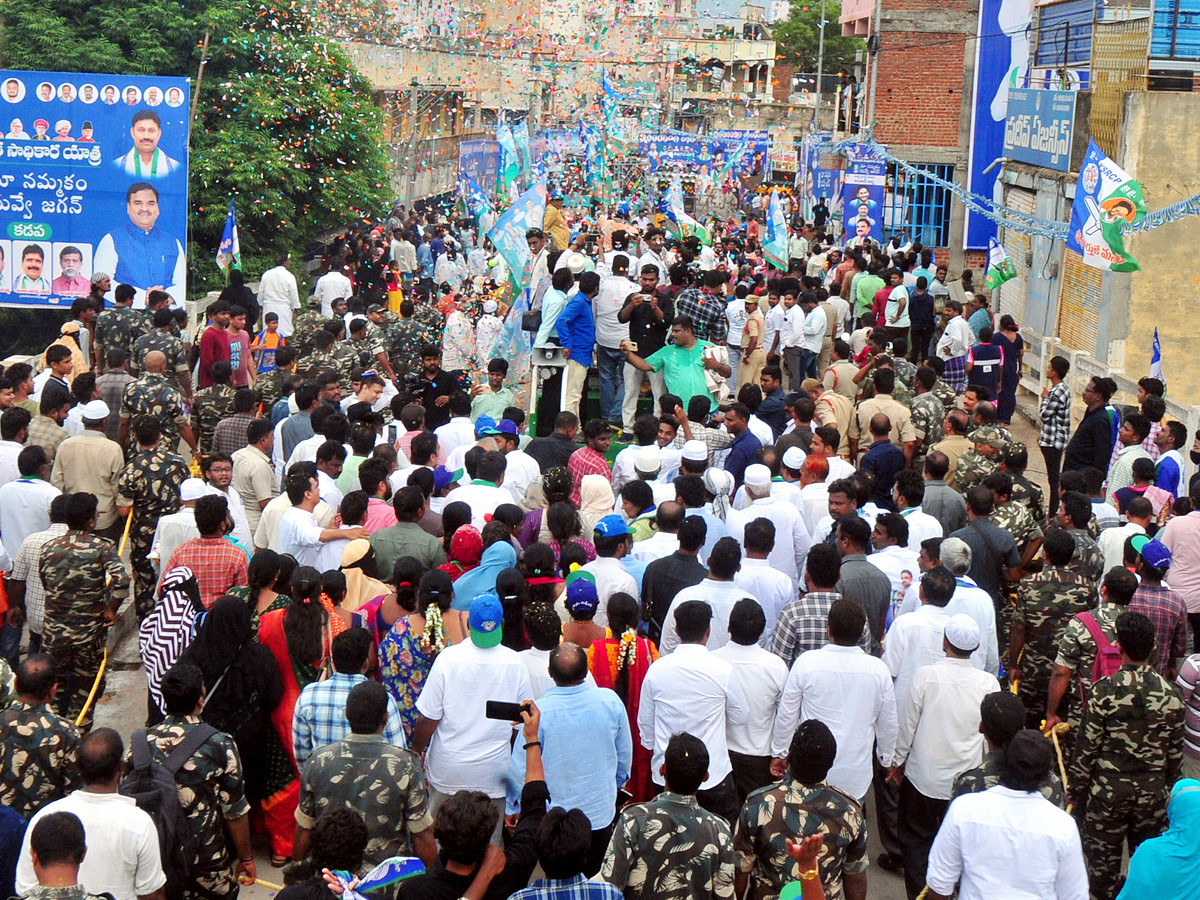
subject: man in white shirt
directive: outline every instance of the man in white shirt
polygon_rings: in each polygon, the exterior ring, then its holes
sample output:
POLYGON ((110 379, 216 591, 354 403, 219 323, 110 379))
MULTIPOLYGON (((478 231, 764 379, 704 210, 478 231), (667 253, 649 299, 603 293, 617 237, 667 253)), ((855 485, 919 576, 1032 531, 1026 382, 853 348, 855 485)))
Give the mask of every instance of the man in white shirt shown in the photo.
POLYGON ((317 522, 314 511, 320 499, 317 478, 298 473, 287 478, 286 495, 292 507, 283 514, 278 527, 278 553, 292 555, 300 566, 316 566, 323 543, 344 539, 369 539, 369 533, 361 526, 348 529, 322 528, 317 522))
POLYGON ((783 279, 788 286, 779 288, 784 293, 780 305, 783 309, 783 316, 779 333, 779 350, 788 378, 788 391, 798 391, 804 379, 801 364, 805 315, 804 310, 796 303, 800 284, 794 279, 783 279))
POLYGON ((684 639, 676 626, 676 612, 689 602, 700 601, 707 605, 710 611, 712 628, 707 637, 707 648, 713 651, 724 646, 729 640, 728 628, 729 618, 735 603, 744 598, 758 600, 738 587, 734 580, 741 565, 741 549, 736 539, 725 536, 716 542, 708 560, 709 576, 699 583, 680 590, 672 601, 665 616, 659 650, 664 655, 672 653, 684 639))
MULTIPOLYGON (((1154 518, 1153 507, 1150 501, 1141 495, 1128 502, 1125 513, 1127 520, 1125 524, 1101 531, 1097 542, 1104 559, 1104 572, 1124 565, 1124 547, 1127 539, 1136 535, 1145 534, 1148 526, 1154 518)), ((0 498, 4 489, 0 487, 0 498)))
POLYGON ((828 617, 829 645, 800 654, 789 672, 776 715, 771 746, 777 770, 783 772, 789 745, 799 722, 817 718, 829 727, 837 742, 837 757, 826 779, 830 784, 862 803, 872 782, 872 748, 884 768, 891 765, 898 730, 894 690, 890 674, 884 662, 865 653, 859 645, 867 619, 860 604, 842 597, 832 603, 828 617))
POLYGON ((598 295, 593 301, 595 335, 597 346, 597 364, 600 375, 601 418, 616 424, 622 422, 622 404, 624 397, 624 376, 625 358, 620 348, 622 343, 629 340, 629 324, 620 322, 618 315, 627 298, 640 290, 639 285, 628 277, 630 257, 622 252, 612 256, 612 274, 602 279, 598 295))
POLYGON ((747 702, 747 719, 742 725, 726 727, 726 736, 739 807, 748 794, 773 782, 775 778, 771 771, 771 746, 772 726, 788 672, 783 660, 760 646, 766 625, 766 618, 760 605, 747 597, 736 603, 730 615, 728 629, 731 640, 724 647, 712 652, 712 656, 724 660, 732 667, 734 680, 739 684, 747 702))
POLYGON ((341 269, 332 268, 319 277, 314 287, 313 295, 319 302, 322 315, 327 319, 333 318, 333 302, 337 299, 348 299, 355 293, 351 281, 341 269))
POLYGON ((519 505, 523 500, 531 484, 541 476, 541 471, 536 461, 520 448, 520 430, 515 422, 503 418, 496 426, 493 438, 504 457, 505 466, 503 482, 503 487, 511 497, 513 502, 519 505))
POLYGON ((42 807, 30 821, 23 840, 16 872, 17 895, 27 896, 34 892, 39 883, 34 868, 30 844, 34 828, 41 819, 57 813, 69 813, 78 817, 83 826, 88 851, 79 867, 78 880, 88 893, 108 893, 116 900, 161 897, 166 878, 161 865, 158 833, 152 818, 137 806, 133 798, 118 794, 124 748, 120 735, 111 728, 96 728, 81 739, 74 755, 84 786, 65 797, 42 807))
POLYGON ((647 265, 655 265, 660 273, 660 278, 665 276, 669 267, 665 262, 661 254, 665 245, 665 232, 660 228, 652 226, 644 231, 643 242, 647 249, 638 260, 635 271, 640 274, 643 267, 647 265))
POLYGON ((482 451, 472 450, 471 453, 483 452, 475 466, 475 473, 471 482, 454 489, 445 498, 447 504, 454 502, 464 502, 470 507, 472 515, 471 524, 480 531, 499 505, 512 502, 512 495, 503 486, 506 469, 506 457, 498 451, 482 451))
POLYGON ((981 639, 980 647, 972 654, 972 661, 975 666, 994 675, 999 676, 999 658, 994 603, 989 594, 968 577, 972 562, 972 549, 960 538, 948 538, 943 541, 939 551, 941 565, 947 568, 955 578, 954 592, 944 611, 947 616, 963 614, 972 618, 979 628, 981 639))
POLYGON ((634 543, 632 554, 634 558, 648 564, 656 560, 664 558, 678 551, 679 545, 678 531, 684 517, 684 506, 673 500, 659 504, 656 509, 655 518, 657 529, 651 537, 634 543))
POLYGON ((737 522, 728 521, 730 535, 742 543, 744 523, 760 517, 770 519, 775 526, 776 536, 774 548, 769 558, 772 566, 795 581, 804 569, 804 561, 810 545, 810 536, 797 507, 785 500, 776 499, 771 495, 772 483, 770 470, 763 464, 753 464, 745 469, 744 485, 751 502, 743 512, 746 518, 737 522))
POLYGON ((487 700, 521 703, 531 698, 533 691, 527 668, 516 652, 501 645, 503 610, 498 597, 492 592, 475 597, 468 614, 469 640, 445 648, 436 658, 416 704, 420 716, 413 734, 413 749, 419 753, 426 752, 425 771, 429 787, 431 814, 450 796, 464 790, 479 790, 491 798, 504 818, 505 778, 511 756, 511 724, 485 717, 487 700))
POLYGON ((980 642, 979 630, 973 619, 963 614, 948 618, 943 635, 944 659, 915 671, 900 712, 896 752, 888 780, 900 783, 899 835, 904 863, 906 888, 913 897, 924 887, 929 851, 949 805, 954 777, 981 763, 984 751, 980 707, 983 697, 1000 689, 996 677, 973 667, 969 658, 980 642))
POLYGON ((947 318, 945 330, 936 347, 937 356, 946 361, 965 356, 972 344, 972 335, 971 330, 963 314, 962 304, 955 300, 947 300, 945 306, 945 314, 947 318))
POLYGON ((15 554, 28 535, 44 530, 50 526, 50 505, 54 498, 60 495, 61 491, 47 480, 51 470, 51 464, 44 447, 32 445, 23 449, 18 456, 18 467, 21 477, 0 486, 0 541, 15 554))
POLYGON ((286 339, 293 334, 293 310, 301 309, 296 278, 290 271, 290 253, 283 251, 276 256, 276 266, 266 271, 261 277, 258 295, 258 299, 263 316, 272 311, 278 315, 278 334, 286 339))
POLYGON ((875 551, 867 556, 867 560, 886 575, 890 581, 893 597, 898 596, 903 589, 903 574, 908 573, 910 585, 919 573, 918 553, 908 548, 908 522, 898 514, 890 513, 882 513, 877 517, 871 536, 875 551))
MULTIPOLYGON (((814 534, 822 519, 828 516, 829 477, 829 458, 814 453, 804 457, 800 470, 799 483, 801 487, 801 510, 805 525, 810 534, 814 534)), ((799 448, 789 448, 785 453, 785 460, 793 449, 803 453, 799 448)))
POLYGON ((780 301, 778 295, 768 294, 768 301, 769 305, 765 318, 763 348, 769 358, 782 354, 783 345, 781 335, 784 323, 786 308, 780 301))
POLYGON ((448 460, 455 447, 469 446, 476 441, 476 428, 470 420, 470 397, 463 391, 451 395, 448 402, 451 418, 447 423, 438 427, 434 431, 441 451, 448 460))
POLYGON ((800 303, 804 313, 804 318, 800 367, 802 378, 819 378, 818 360, 828 327, 828 317, 820 307, 815 294, 807 292, 801 296, 800 303))
POLYGON ((241 498, 251 536, 257 529, 262 511, 275 495, 275 478, 271 458, 274 442, 274 431, 268 419, 257 419, 250 422, 247 428, 247 445, 232 454, 233 471, 232 487, 241 498))
POLYGON ((671 610, 668 619, 680 642, 674 653, 661 657, 651 665, 643 682, 638 718, 641 745, 652 751, 651 774, 655 784, 663 785, 662 769, 666 747, 672 736, 685 732, 701 739, 709 753, 708 775, 697 794, 698 802, 703 808, 733 823, 739 810, 728 750, 727 729, 745 724, 748 720, 747 699, 728 662, 711 654, 705 645, 709 642, 712 611, 707 603, 692 601, 671 610))
POLYGON ((775 546, 776 526, 769 518, 759 517, 745 525, 743 533, 744 556, 734 582, 736 587, 756 599, 763 610, 766 622, 761 641, 763 648, 768 647, 773 636, 780 611, 798 596, 794 581, 784 573, 774 568, 769 558, 775 546))
POLYGON ((20 477, 17 462, 17 458, 24 446, 28 436, 28 428, 32 417, 28 411, 20 407, 11 407, 0 415, 0 464, 0 486, 20 477))
POLYGON ((930 538, 942 538, 944 534, 943 526, 939 520, 921 509, 925 491, 925 482, 922 473, 907 469, 897 474, 892 493, 893 502, 908 525, 908 533, 907 548, 917 554, 923 541, 930 538))
POLYGON ((1035 730, 1019 731, 1005 748, 999 784, 983 792, 963 795, 951 803, 929 853, 926 880, 929 900, 950 900, 957 883, 959 900, 989 900, 996 897, 1019 897, 1031 900, 1085 900, 1089 895, 1086 869, 1076 820, 1042 796, 1038 789, 1050 770, 1053 758, 1050 742, 1035 730))
POLYGON ((640 593, 637 582, 625 568, 621 560, 630 553, 633 543, 629 529, 620 515, 613 514, 602 518, 596 525, 592 536, 597 555, 596 559, 584 565, 581 570, 591 574, 596 584, 599 603, 593 622, 602 627, 608 627, 607 604, 610 597, 617 592, 627 593, 636 600, 640 600, 640 593))

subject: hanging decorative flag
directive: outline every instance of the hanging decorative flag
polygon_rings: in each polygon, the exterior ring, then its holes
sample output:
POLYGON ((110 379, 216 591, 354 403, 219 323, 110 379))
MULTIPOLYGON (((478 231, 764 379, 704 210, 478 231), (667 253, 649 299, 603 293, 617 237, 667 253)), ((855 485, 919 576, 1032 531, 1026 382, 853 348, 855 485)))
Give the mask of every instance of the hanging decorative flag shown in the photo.
POLYGON ((766 225, 766 232, 763 244, 763 254, 770 263, 781 270, 786 272, 788 268, 788 245, 789 237, 786 221, 778 195, 777 190, 771 190, 766 225))
POLYGON ((739 165, 750 145, 749 133, 747 132, 743 136, 738 145, 731 151, 722 168, 721 173, 726 174, 735 170, 739 165))
POLYGON ((712 246, 711 232, 685 211, 680 174, 675 173, 659 207, 659 211, 667 217, 667 230, 680 238, 694 236, 698 237, 703 245, 712 246))
POLYGON ((512 132, 521 174, 526 178, 531 178, 533 173, 533 166, 530 148, 530 136, 528 128, 528 120, 523 120, 513 127, 512 132))
POLYGON ((520 174, 520 160, 513 133, 506 122, 501 121, 497 128, 496 139, 500 146, 500 154, 497 178, 498 191, 501 196, 508 196, 512 187, 516 182, 520 174))
POLYGON ((519 292, 530 285, 532 257, 526 239, 526 231, 531 228, 542 228, 544 223, 547 191, 545 182, 539 182, 518 197, 511 207, 498 219, 487 235, 507 265, 515 288, 519 292))
POLYGON ((216 263, 226 274, 226 278, 232 269, 241 269, 240 252, 240 244, 236 219, 234 201, 231 199, 226 221, 216 257, 216 263))
POLYGON ((1152 348, 1152 354, 1149 369, 1149 376, 1160 380, 1165 388, 1167 383, 1163 369, 1162 361, 1161 348, 1157 327, 1155 327, 1152 348))
POLYGON ((988 265, 985 277, 985 286, 990 290, 994 290, 1007 281, 1018 275, 1015 265, 1002 246, 993 237, 989 241, 988 256, 988 265))
POLYGON ((1068 248, 1081 255, 1085 264, 1102 269, 1121 272, 1139 271, 1141 266, 1124 248, 1121 226, 1138 224, 1146 215, 1141 185, 1090 141, 1077 184, 1067 243, 1068 248))
POLYGON ((464 201, 467 213, 476 219, 477 225, 480 218, 490 212, 495 212, 487 195, 467 172, 460 170, 459 181, 459 191, 464 201))

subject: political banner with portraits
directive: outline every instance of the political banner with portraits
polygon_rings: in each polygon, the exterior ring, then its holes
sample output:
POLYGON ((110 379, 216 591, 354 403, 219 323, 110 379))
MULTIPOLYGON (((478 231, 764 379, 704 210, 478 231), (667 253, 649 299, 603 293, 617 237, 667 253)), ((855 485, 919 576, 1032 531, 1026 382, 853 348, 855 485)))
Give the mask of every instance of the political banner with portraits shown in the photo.
POLYGON ((135 307, 144 307, 147 290, 168 291, 177 307, 185 300, 189 79, 179 78, 0 70, 0 306, 69 307, 76 298, 90 294, 93 273, 109 275, 108 301, 119 283, 135 288, 135 307))

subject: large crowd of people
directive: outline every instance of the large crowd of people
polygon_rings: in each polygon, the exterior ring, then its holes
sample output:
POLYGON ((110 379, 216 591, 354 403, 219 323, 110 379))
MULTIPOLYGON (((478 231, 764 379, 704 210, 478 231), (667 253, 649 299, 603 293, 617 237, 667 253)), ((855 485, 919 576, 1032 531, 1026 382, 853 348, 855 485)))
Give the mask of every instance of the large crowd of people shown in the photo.
POLYGON ((0 540, 7 597, 0 646, 0 890, 38 899, 221 900, 257 877, 253 841, 263 840, 288 881, 281 900, 326 897, 345 888, 329 871, 363 872, 392 857, 417 857, 425 869, 388 890, 400 899, 865 900, 869 881, 901 877, 908 898, 1131 900, 1191 896, 1200 834, 1200 480, 1185 478, 1186 427, 1167 417, 1162 381, 1143 378, 1136 407, 1116 408, 1112 379, 1089 379, 1076 427, 1066 359, 1054 357, 1038 413, 1049 491, 1027 475, 1030 448, 1013 438, 1023 347, 1017 322, 994 313, 967 271, 955 279, 920 245, 835 244, 815 223, 791 235, 787 273, 766 266, 755 216, 708 222, 714 242, 666 234, 650 215, 573 216, 552 199, 545 227, 528 231, 530 307, 513 302, 507 263, 471 224, 401 210, 332 241, 308 285, 283 253, 252 290, 237 271, 193 334, 168 294, 150 290, 143 310, 101 273, 43 357, 0 374, 0 540), (130 597, 147 684, 146 728, 129 734, 93 724, 105 683, 107 633, 130 597), (882 851, 868 868, 868 811, 882 851), (552 347, 565 366, 530 365, 552 347))

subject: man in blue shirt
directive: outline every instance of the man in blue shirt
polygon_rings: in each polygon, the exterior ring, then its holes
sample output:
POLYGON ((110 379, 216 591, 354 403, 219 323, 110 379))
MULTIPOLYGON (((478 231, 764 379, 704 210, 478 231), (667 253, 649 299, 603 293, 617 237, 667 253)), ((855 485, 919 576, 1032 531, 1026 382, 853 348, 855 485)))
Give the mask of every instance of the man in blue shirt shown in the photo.
POLYGON ((575 413, 583 420, 581 405, 586 384, 588 371, 592 364, 595 341, 595 323, 592 303, 599 292, 600 276, 594 272, 585 272, 579 278, 578 289, 567 301, 556 322, 557 333, 565 357, 568 361, 566 403, 564 409, 575 413))
POLYGON ((127 213, 130 221, 105 235, 96 249, 93 270, 113 273, 113 284, 126 283, 136 288, 135 305, 141 304, 149 291, 162 290, 171 295, 176 303, 182 303, 186 263, 183 249, 178 239, 156 225, 160 212, 158 190, 146 181, 131 184, 126 193, 127 213))
POLYGON ((861 471, 870 472, 875 478, 872 499, 880 508, 895 512, 892 496, 892 490, 897 475, 906 467, 907 461, 904 451, 890 441, 891 422, 886 414, 878 413, 870 419, 869 426, 873 441, 860 463, 861 471))
MULTIPOLYGON (((539 741, 552 806, 582 810, 589 820, 592 840, 583 871, 589 878, 598 872, 613 829, 618 789, 630 778, 633 748, 628 715, 618 695, 589 683, 587 654, 581 647, 566 642, 550 652, 549 672, 554 684, 537 703, 540 714, 539 741)), ((517 813, 521 788, 525 782, 525 751, 519 745, 514 750, 507 778, 507 813, 517 813)))
POLYGON ((429 243, 421 240, 416 249, 416 256, 419 269, 419 277, 422 285, 427 291, 431 288, 434 274, 435 260, 429 243))
POLYGON ((782 369, 776 365, 766 365, 762 370, 760 377, 760 385, 764 398, 756 414, 758 418, 770 426, 776 439, 780 436, 786 426, 785 394, 782 383, 782 369))
POLYGON ((735 481, 735 489, 742 484, 746 467, 756 462, 756 454, 762 443, 749 430, 750 409, 745 405, 740 403, 734 403, 726 413, 725 422, 727 431, 734 438, 725 465, 725 470, 731 474, 735 481))

